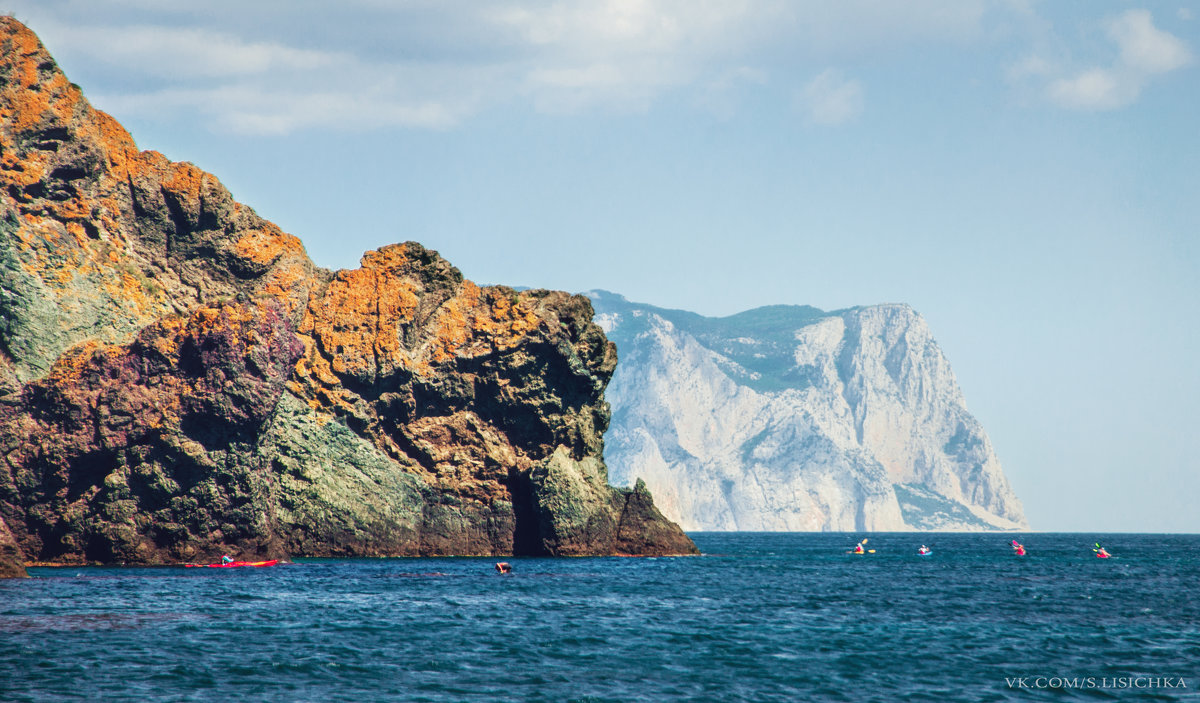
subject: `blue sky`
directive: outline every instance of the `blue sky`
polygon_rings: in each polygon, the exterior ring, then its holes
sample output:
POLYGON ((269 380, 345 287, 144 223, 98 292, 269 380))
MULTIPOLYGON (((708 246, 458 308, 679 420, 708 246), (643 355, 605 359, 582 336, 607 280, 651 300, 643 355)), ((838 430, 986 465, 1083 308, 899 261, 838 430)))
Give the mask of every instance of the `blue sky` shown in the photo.
POLYGON ((1189 3, 940 1, 602 0, 584 3, 349 0, 178 3, 155 0, 0 0, 0 6, 34 29, 89 99, 128 127, 140 146, 214 172, 240 200, 302 239, 314 261, 331 268, 356 266, 362 251, 410 238, 438 250, 474 281, 581 291, 601 287, 641 302, 721 316, 764 304, 796 303, 831 309, 882 302, 908 302, 926 317, 955 368, 970 408, 983 421, 1036 530, 1200 532, 1200 462, 1192 445, 1200 409, 1200 314, 1200 8, 1189 3))

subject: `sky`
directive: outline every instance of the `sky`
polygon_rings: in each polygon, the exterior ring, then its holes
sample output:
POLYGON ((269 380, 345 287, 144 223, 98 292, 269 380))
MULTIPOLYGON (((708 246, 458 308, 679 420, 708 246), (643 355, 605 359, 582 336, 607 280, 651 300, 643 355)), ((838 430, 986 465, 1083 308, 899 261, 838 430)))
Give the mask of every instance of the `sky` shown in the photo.
POLYGON ((364 251, 411 239, 437 250, 474 281, 581 291, 604 288, 639 302, 721 316, 767 304, 806 304, 829 310, 878 303, 909 303, 927 320, 956 373, 970 409, 984 425, 1035 531, 1200 532, 1200 465, 1194 445, 1200 413, 1200 8, 1189 2, 922 0, 591 0, 587 2, 424 0, 208 0, 0 0, 0 8, 33 28, 92 104, 119 119, 140 145, 216 174, 239 200, 301 239, 315 262, 329 268, 353 268, 364 251))

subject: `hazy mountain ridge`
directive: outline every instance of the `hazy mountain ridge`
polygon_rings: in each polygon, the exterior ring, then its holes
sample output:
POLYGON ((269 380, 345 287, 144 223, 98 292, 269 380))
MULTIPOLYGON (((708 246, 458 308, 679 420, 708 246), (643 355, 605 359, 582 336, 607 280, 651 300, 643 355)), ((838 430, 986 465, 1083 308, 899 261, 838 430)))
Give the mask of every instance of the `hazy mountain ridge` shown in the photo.
POLYGON ((1015 529, 1027 526, 1019 500, 1011 490, 984 429, 969 412, 949 364, 923 319, 907 305, 875 305, 828 312, 805 306, 770 306, 720 318, 632 303, 613 293, 592 291, 598 322, 618 346, 619 364, 606 396, 614 409, 605 454, 615 483, 643 478, 665 513, 688 530, 802 530, 1015 529))

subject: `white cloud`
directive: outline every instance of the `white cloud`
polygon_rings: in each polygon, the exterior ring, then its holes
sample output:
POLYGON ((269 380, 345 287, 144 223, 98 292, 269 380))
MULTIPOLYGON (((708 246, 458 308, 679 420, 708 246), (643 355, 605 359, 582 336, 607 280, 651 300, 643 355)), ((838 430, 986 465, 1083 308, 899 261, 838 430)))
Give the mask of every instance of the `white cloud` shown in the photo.
MULTIPOLYGON (((501 0, 485 3, 462 0, 352 0, 334 9, 316 0, 210 0, 202 5, 129 0, 63 0, 52 6, 37 0, 0 0, 19 12, 65 62, 101 66, 85 82, 101 107, 147 115, 199 116, 216 129, 278 133, 332 124, 340 116, 357 126, 451 126, 490 106, 521 100, 539 112, 644 111, 667 93, 680 90, 689 103, 728 118, 752 85, 781 84, 780 77, 805 74, 817 66, 929 43, 965 44, 979 39, 987 0, 914 0, 903 5, 866 0, 600 0, 582 3, 559 0, 501 0), (95 75, 114 76, 109 85, 95 82, 95 75)), ((835 85, 817 84, 806 89, 806 112, 813 121, 831 124, 853 118, 861 110, 863 88, 856 80, 835 85)))
POLYGON ((721 63, 748 50, 755 28, 776 11, 774 0, 755 3, 733 0, 602 0, 588 3, 553 2, 547 6, 506 5, 487 14, 500 32, 507 32, 518 38, 529 57, 517 65, 522 75, 522 92, 530 97, 538 109, 551 112, 570 112, 599 107, 622 110, 645 110, 657 96, 672 88, 698 86, 727 70, 721 63))
POLYGON ((1070 78, 1053 80, 1047 88, 1047 92, 1052 101, 1062 106, 1079 109, 1111 109, 1123 106, 1131 102, 1137 95, 1135 84, 1122 78, 1112 71, 1098 68, 1085 71, 1070 78))
POLYGON ((797 105, 808 121, 816 124, 831 125, 838 125, 854 119, 862 113, 864 104, 863 88, 857 80, 847 79, 837 69, 827 69, 807 84, 797 99, 797 105))
POLYGON ((563 47, 572 53, 589 53, 601 48, 620 53, 642 53, 673 48, 682 38, 689 23, 686 17, 673 13, 667 4, 650 0, 603 0, 598 2, 577 4, 556 3, 548 8, 507 7, 496 12, 494 16, 498 24, 513 27, 532 45, 563 47))
POLYGON ((1154 26, 1151 14, 1144 9, 1126 11, 1106 24, 1106 32, 1117 48, 1118 54, 1110 66, 1093 66, 1050 80, 1046 86, 1046 95, 1054 103, 1063 107, 1084 110, 1111 110, 1127 106, 1136 101, 1145 87, 1153 78, 1179 69, 1191 63, 1193 57, 1187 45, 1175 36, 1154 26))
POLYGON ((229 34, 201 29, 182 29, 145 25, 114 28, 108 27, 61 27, 55 37, 82 54, 122 69, 157 77, 176 78, 192 78, 238 76, 264 73, 277 70, 307 70, 348 63, 349 57, 343 54, 297 49, 271 42, 247 42, 229 34))
POLYGON ((93 100, 101 109, 127 116, 168 118, 183 113, 207 115, 218 129, 241 134, 278 136, 309 128, 370 129, 391 126, 430 128, 446 128, 457 124, 473 107, 469 103, 451 104, 429 99, 399 100, 387 93, 375 94, 353 91, 308 92, 282 90, 264 91, 253 85, 243 85, 194 90, 164 89, 156 92, 127 95, 100 95, 93 100))
POLYGON ((1120 47, 1120 60, 1125 66, 1148 75, 1169 72, 1190 63, 1191 55, 1186 45, 1176 37, 1155 27, 1150 12, 1146 10, 1129 10, 1109 23, 1108 34, 1120 47))

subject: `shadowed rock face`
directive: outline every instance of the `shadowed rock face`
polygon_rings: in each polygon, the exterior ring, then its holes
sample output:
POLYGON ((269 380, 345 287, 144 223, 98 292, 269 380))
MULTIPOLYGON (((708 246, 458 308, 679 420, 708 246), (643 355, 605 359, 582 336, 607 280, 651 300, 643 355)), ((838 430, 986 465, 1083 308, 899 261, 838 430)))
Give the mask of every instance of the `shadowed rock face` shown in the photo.
POLYGON ((115 120, 91 108, 27 29, 11 18, 0 18, 0 436, 5 456, 0 478, 0 518, 31 561, 155 563, 209 558, 227 552, 247 556, 318 555, 695 553, 694 544, 658 513, 644 488, 613 489, 601 457, 610 414, 602 395, 616 364, 615 348, 593 322, 590 301, 563 293, 476 286, 435 253, 412 242, 366 253, 360 269, 330 273, 311 264, 298 240, 238 204, 211 174, 139 150, 115 120))
POLYGON ((23 557, 15 539, 1 517, 0 519, 0 578, 22 578, 27 576, 23 563, 23 557))
POLYGON ((272 481, 262 463, 245 459, 285 389, 286 379, 304 347, 277 306, 200 307, 190 318, 172 317, 143 329, 129 345, 81 344, 62 356, 47 377, 27 384, 0 409, 0 431, 13 484, 3 497, 26 553, 40 561, 159 562, 190 558, 226 548, 253 553, 279 553, 270 499, 272 481))

